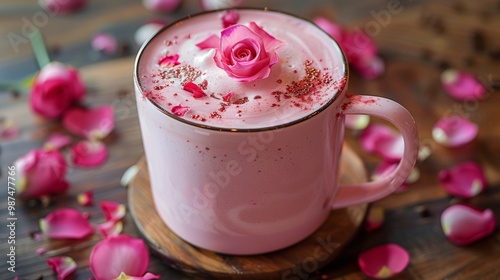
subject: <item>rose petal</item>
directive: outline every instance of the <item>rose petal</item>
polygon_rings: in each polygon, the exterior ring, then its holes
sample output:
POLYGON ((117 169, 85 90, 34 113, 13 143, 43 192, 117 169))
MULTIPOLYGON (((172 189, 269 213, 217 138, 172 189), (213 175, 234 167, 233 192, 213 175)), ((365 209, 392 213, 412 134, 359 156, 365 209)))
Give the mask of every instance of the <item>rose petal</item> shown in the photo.
POLYGON ((272 36, 254 22, 249 22, 248 27, 250 30, 259 36, 262 40, 265 46, 266 51, 275 51, 285 45, 285 43, 279 40, 272 36))
POLYGON ((122 272, 119 276, 119 277, 114 280, 144 280, 159 279, 160 277, 160 275, 156 275, 148 272, 144 276, 138 277, 133 276, 129 276, 122 272))
POLYGON ((192 82, 188 82, 183 86, 183 90, 185 90, 193 94, 193 96, 195 99, 199 99, 207 96, 206 94, 199 86, 192 82))
POLYGON ((231 8, 239 6, 243 3, 243 0, 200 0, 200 4, 203 10, 215 10, 220 9, 231 8))
POLYGON ((146 8, 152 11, 163 12, 172 12, 176 10, 180 5, 183 2, 180 0, 143 0, 143 3, 146 8))
POLYGON ((222 97, 223 101, 228 102, 230 102, 231 98, 234 96, 234 92, 228 92, 227 94, 222 97))
POLYGON ((104 223, 97 225, 97 229, 101 236, 105 238, 111 235, 118 235, 122 233, 123 229, 123 224, 121 221, 109 220, 104 223))
POLYGON ((49 137, 47 141, 44 145, 44 149, 49 150, 59 150, 64 148, 70 144, 71 144, 72 140, 70 136, 63 134, 58 133, 54 133, 49 136, 49 137))
POLYGON ((28 198, 38 198, 65 193, 68 189, 69 185, 65 178, 67 168, 65 160, 62 154, 56 150, 52 151, 42 150, 33 150, 24 156, 16 160, 14 163, 16 170, 16 184, 17 192, 21 197, 28 198))
POLYGON ((175 55, 166 56, 159 60, 158 64, 161 66, 166 68, 175 66, 180 64, 179 60, 178 62, 179 56, 178 54, 173 54, 175 55))
POLYGON ((456 204, 445 209, 441 216, 441 223, 444 234, 450 241, 458 245, 467 245, 488 236, 495 231, 496 224, 496 220, 491 209, 481 210, 466 204, 456 204))
POLYGON ((140 239, 133 238, 124 234, 114 236, 109 236, 95 245, 91 252, 89 260, 90 268, 95 277, 100 280, 112 280, 119 277, 122 272, 127 275, 139 277, 145 275, 149 262, 149 254, 145 243, 140 239))
POLYGON ((465 162, 448 169, 446 169, 439 172, 439 179, 442 186, 451 194, 460 198, 466 199, 474 197, 486 189, 487 183, 485 176, 481 167, 479 164, 472 162, 465 162))
POLYGON ((85 137, 89 139, 94 139, 99 140, 105 138, 114 129, 114 111, 112 106, 105 105, 100 107, 91 109, 74 108, 70 110, 64 115, 63 122, 63 126, 68 130, 77 135, 85 137))
POLYGON ((362 272, 368 276, 377 279, 382 279, 391 277, 403 271, 409 263, 410 257, 406 250, 398 245, 390 243, 390 244, 381 245, 368 250, 360 254, 358 258, 358 263, 362 272))
POLYGON ((361 115, 349 114, 345 116, 345 126, 350 129, 356 130, 360 130, 365 129, 368 125, 370 121, 370 116, 368 115, 361 115))
POLYGON ((93 191, 90 190, 83 193, 78 194, 77 199, 78 203, 83 206, 89 206, 93 204, 93 191))
POLYGON ((37 248, 35 251, 37 254, 42 255, 46 253, 47 251, 47 249, 42 247, 41 248, 37 248))
POLYGON ((458 116, 452 116, 450 117, 444 117, 439 120, 435 125, 432 131, 432 135, 435 141, 449 147, 457 147, 465 144, 470 142, 476 137, 478 133, 478 129, 477 125, 462 117, 458 116))
POLYGON ((186 106, 177 105, 177 106, 172 107, 171 112, 176 115, 179 116, 184 116, 190 109, 190 107, 186 106))
POLYGON ((137 29, 134 34, 134 39, 137 45, 140 46, 147 40, 154 35, 161 29, 166 25, 157 23, 154 22, 150 22, 152 23, 147 23, 137 29))
POLYGON ((49 258, 47 259, 47 263, 56 274, 58 280, 62 280, 69 279, 68 277, 74 272, 76 271, 77 267, 77 265, 75 261, 70 257, 63 256, 61 257, 57 257, 49 258))
POLYGON ((316 17, 313 21, 316 25, 322 29, 327 33, 339 43, 343 41, 345 32, 343 28, 339 25, 323 17, 316 17))
POLYGON ((366 231, 371 231, 375 230, 379 228, 383 225, 385 219, 384 216, 384 209, 380 207, 377 207, 371 206, 366 219, 365 226, 366 231))
POLYGON ((96 33, 92 39, 91 43, 92 47, 94 50, 102 52, 107 55, 114 55, 117 51, 118 47, 118 43, 116 39, 113 35, 106 33, 96 33))
POLYGON ((108 221, 117 221, 121 219, 125 216, 126 212, 126 208, 125 205, 114 202, 109 201, 105 201, 100 203, 100 206, 105 216, 107 222, 108 221))
POLYGON ((134 166, 129 167, 123 174, 120 180, 120 184, 125 187, 129 185, 130 183, 135 177, 139 170, 139 169, 137 165, 132 165, 134 166))
POLYGON ((227 10, 223 12, 221 17, 223 28, 226 28, 232 25, 237 24, 240 18, 240 15, 238 11, 236 10, 227 10))
POLYGON ((377 124, 373 124, 364 129, 360 136, 360 143, 362 148, 367 152, 376 154, 382 157, 385 161, 394 162, 399 161, 403 155, 404 147, 404 142, 402 136, 394 131, 389 127, 385 125, 377 124))
POLYGON ((82 140, 71 147, 71 158, 74 165, 80 167, 94 167, 99 166, 106 162, 108 155, 106 147, 102 142, 96 141, 92 141, 82 140))
POLYGON ((201 50, 203 50, 209 48, 218 48, 220 43, 220 39, 218 36, 214 35, 210 35, 210 36, 206 38, 206 39, 196 44, 197 47, 201 50))
POLYGON ((76 12, 80 10, 86 6, 88 1, 89 0, 63 0, 65 1, 57 0, 39 0, 39 5, 45 9, 43 10, 47 10, 54 14, 68 14, 76 12))
POLYGON ((19 127, 13 120, 9 119, 5 119, 1 122, 0 133, 0 138, 7 139, 11 139, 17 137, 20 133, 20 129, 19 127))
POLYGON ((452 97, 458 100, 465 101, 476 100, 483 99, 486 93, 486 87, 482 84, 471 74, 467 72, 453 69, 446 69, 441 75, 441 82, 443 87, 448 94, 452 97))
POLYGON ((42 232, 48 237, 54 239, 62 239, 66 238, 71 239, 80 239, 92 234, 94 230, 89 221, 83 217, 82 213, 74 209, 66 208, 61 208, 54 211, 47 215, 44 219, 40 219, 40 227, 42 232))

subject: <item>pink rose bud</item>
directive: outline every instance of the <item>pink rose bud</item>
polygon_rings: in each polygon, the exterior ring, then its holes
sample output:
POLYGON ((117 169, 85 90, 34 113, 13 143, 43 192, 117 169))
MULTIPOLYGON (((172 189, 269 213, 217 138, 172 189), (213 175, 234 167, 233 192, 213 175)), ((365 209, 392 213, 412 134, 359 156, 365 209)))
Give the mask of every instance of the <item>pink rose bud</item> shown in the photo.
POLYGON ((85 7, 88 1, 86 0, 39 0, 39 4, 45 9, 55 14, 67 14, 79 11, 80 10, 85 7))
POLYGON ((270 75, 271 67, 279 61, 277 50, 282 47, 284 43, 276 39, 253 22, 250 22, 248 27, 241 25, 233 25, 223 30, 220 39, 214 35, 210 36, 196 45, 201 49, 212 48, 216 49, 214 60, 217 66, 222 69, 231 77, 240 82, 248 82, 266 78, 270 75))
POLYGON ((19 196, 27 198, 40 198, 46 196, 62 194, 67 191, 69 185, 65 178, 67 168, 65 160, 62 154, 56 150, 41 150, 33 150, 24 156, 18 159, 14 163, 16 169, 17 183, 16 185, 19 196))
POLYGON ((161 12, 172 12, 176 10, 180 5, 183 2, 180 0, 143 0, 143 3, 146 8, 152 11, 161 12))
POLYGON ((73 105, 81 100, 85 94, 85 86, 76 69, 69 67, 57 62, 52 62, 43 67, 35 78, 33 86, 30 95, 30 105, 34 112, 46 118, 53 119, 60 117, 64 113, 73 105))

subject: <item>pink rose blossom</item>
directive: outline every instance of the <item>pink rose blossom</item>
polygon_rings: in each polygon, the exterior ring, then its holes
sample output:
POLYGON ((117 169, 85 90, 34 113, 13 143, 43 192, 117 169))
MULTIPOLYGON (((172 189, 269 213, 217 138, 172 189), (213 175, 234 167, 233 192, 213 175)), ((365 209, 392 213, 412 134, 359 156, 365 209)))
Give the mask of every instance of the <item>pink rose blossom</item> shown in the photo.
POLYGON ((56 150, 49 151, 40 149, 41 150, 33 150, 24 156, 16 160, 14 163, 16 170, 17 182, 16 186, 18 190, 18 194, 22 197, 29 198, 41 198, 46 196, 62 194, 67 191, 69 185, 65 178, 67 168, 65 160, 62 154, 56 150))
POLYGON ((66 66, 57 62, 53 62, 43 67, 35 78, 33 86, 30 95, 30 104, 33 111, 42 116, 50 119, 54 119, 59 117, 69 109, 73 105, 81 100, 85 94, 85 86, 78 73, 74 68, 66 66))
POLYGON ((89 0, 39 0, 39 4, 45 9, 55 14, 67 14, 71 13, 76 12, 85 7, 88 1, 89 0))
MULTIPOLYGON (((122 272, 125 276, 140 277, 145 276, 149 263, 149 254, 145 243, 140 239, 133 238, 124 234, 119 235, 111 235, 106 238, 95 245, 90 255, 89 262, 90 268, 96 279, 103 280, 113 280, 121 276, 122 272)), ((123 280, 128 278, 119 278, 123 280)))
POLYGON ((284 45, 284 43, 274 38, 256 24, 254 22, 250 22, 248 27, 241 25, 233 25, 223 30, 220 39, 214 34, 196 45, 201 49, 212 48, 216 49, 214 60, 217 66, 222 69, 231 77, 240 82, 248 82, 266 78, 270 75, 271 67, 279 61, 276 51, 284 45))

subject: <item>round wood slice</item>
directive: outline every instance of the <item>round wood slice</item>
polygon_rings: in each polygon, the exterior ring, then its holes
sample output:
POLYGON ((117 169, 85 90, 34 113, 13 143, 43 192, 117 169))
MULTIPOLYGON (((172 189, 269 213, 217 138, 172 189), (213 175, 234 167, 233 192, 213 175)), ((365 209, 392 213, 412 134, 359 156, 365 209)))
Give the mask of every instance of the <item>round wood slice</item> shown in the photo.
MULTIPOLYGON (((260 255, 244 256, 237 256, 221 254, 196 247, 184 241, 171 231, 163 222, 155 210, 150 187, 146 161, 143 157, 138 163, 139 171, 129 185, 128 196, 130 211, 133 219, 139 231, 152 250, 174 268, 203 277, 233 279, 294 279, 305 272, 313 272, 330 262, 347 246, 360 228, 364 220, 369 205, 365 204, 332 211, 326 222, 315 232, 304 240, 290 247, 274 252, 260 255)), ((348 146, 344 145, 343 154, 341 160, 341 183, 356 183, 366 181, 367 176, 362 162, 358 157, 348 146)))

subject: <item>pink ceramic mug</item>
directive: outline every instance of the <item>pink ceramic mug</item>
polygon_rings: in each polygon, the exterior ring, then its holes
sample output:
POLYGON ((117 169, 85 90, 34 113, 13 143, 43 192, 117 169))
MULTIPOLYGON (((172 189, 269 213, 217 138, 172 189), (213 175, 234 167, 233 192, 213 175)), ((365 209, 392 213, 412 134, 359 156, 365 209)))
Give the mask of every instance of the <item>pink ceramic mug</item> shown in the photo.
POLYGON ((242 17, 263 18, 301 25, 321 33, 329 47, 341 57, 339 66, 343 82, 322 107, 301 118, 278 125, 244 129, 218 127, 200 124, 178 116, 161 107, 146 94, 140 78, 141 62, 152 50, 147 47, 177 26, 191 24, 198 16, 180 21, 161 31, 143 46, 137 58, 134 74, 138 112, 156 210, 167 225, 180 237, 197 246, 218 252, 232 254, 257 254, 281 249, 302 240, 316 230, 326 219, 332 209, 374 201, 388 195, 398 188, 409 174, 416 160, 418 151, 418 137, 415 123, 408 111, 395 102, 381 97, 349 95, 347 91, 348 70, 346 61, 337 43, 309 22, 278 12, 250 10, 240 10, 242 17), (390 174, 374 182, 368 182, 354 186, 339 185, 339 159, 341 155, 344 130, 344 119, 346 114, 368 114, 383 118, 394 124, 401 132, 405 145, 403 157, 397 169, 390 174))

